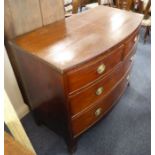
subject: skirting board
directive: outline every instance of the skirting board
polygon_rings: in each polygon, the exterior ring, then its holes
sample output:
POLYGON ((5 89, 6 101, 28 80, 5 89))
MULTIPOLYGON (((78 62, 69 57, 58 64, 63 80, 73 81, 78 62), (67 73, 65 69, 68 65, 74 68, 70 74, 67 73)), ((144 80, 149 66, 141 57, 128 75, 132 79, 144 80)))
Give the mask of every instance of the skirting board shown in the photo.
POLYGON ((18 115, 19 119, 21 119, 29 113, 29 109, 27 105, 25 104, 23 104, 23 107, 22 105, 18 111, 18 115))

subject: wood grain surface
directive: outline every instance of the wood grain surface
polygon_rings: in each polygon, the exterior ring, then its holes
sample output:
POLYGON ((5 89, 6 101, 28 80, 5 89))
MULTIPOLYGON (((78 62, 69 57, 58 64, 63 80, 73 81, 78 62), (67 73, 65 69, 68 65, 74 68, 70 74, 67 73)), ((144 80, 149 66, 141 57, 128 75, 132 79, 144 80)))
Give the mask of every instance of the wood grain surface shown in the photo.
POLYGON ((134 32, 141 22, 143 15, 130 12, 124 11, 114 8, 107 7, 103 6, 99 6, 99 7, 92 9, 80 14, 77 14, 71 17, 39 29, 33 32, 17 38, 15 41, 17 45, 18 45, 28 52, 44 60, 50 64, 56 67, 59 71, 63 72, 64 70, 68 70, 99 55, 112 48, 116 45, 120 43, 125 39, 132 33, 134 32))

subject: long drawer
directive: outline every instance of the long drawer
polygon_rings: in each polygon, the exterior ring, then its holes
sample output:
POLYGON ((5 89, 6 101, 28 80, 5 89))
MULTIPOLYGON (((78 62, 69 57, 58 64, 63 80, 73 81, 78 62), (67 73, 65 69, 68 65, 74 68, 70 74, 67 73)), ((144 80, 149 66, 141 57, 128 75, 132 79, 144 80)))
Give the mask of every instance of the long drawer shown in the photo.
POLYGON ((87 63, 81 67, 79 67, 76 69, 69 72, 67 76, 68 82, 69 91, 70 93, 85 86, 85 85, 90 83, 109 72, 117 65, 122 61, 123 57, 124 45, 121 45, 121 46, 105 55, 98 58, 93 61, 87 63))
POLYGON ((127 85, 128 81, 127 79, 128 73, 124 76, 124 77, 120 83, 107 97, 102 100, 97 104, 83 114, 76 118, 72 120, 72 128, 74 136, 75 137, 76 137, 87 129, 91 126, 97 121, 104 115, 109 111, 119 98, 121 96, 125 89, 127 85))

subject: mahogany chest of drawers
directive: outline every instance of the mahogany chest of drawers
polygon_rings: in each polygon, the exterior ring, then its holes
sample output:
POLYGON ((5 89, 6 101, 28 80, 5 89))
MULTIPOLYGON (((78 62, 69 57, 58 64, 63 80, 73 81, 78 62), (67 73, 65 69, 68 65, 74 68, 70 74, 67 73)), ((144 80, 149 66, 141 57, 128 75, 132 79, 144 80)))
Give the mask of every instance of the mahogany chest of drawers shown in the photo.
POLYGON ((77 137, 93 125, 99 120, 113 107, 125 90, 128 84, 129 77, 136 48, 141 21, 143 17, 142 15, 113 8, 102 6, 99 7, 57 22, 38 29, 34 31, 18 37, 9 42, 11 49, 10 53, 17 79, 25 101, 29 106, 37 123, 42 123, 46 125, 54 131, 63 136, 67 143, 71 151, 73 151, 76 145, 76 141, 77 137))

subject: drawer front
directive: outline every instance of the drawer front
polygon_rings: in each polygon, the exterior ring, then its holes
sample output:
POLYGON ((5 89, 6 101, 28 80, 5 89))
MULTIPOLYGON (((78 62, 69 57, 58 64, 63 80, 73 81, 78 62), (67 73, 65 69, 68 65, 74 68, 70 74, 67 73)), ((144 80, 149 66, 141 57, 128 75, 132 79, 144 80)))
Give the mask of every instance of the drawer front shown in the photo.
POLYGON ((121 63, 118 68, 114 70, 113 71, 111 74, 100 80, 96 82, 92 85, 91 86, 84 89, 75 95, 72 95, 68 98, 70 98, 70 102, 71 112, 72 116, 74 116, 83 110, 87 108, 91 105, 95 103, 97 101, 104 97, 119 81, 123 76, 124 74, 123 66, 121 63))
POLYGON ((136 48, 135 46, 125 58, 123 62, 123 69, 126 73, 127 70, 129 70, 129 67, 130 69, 133 63, 135 58, 136 48))
POLYGON ((75 137, 76 137, 87 129, 91 126, 111 109, 114 104, 119 98, 123 93, 126 87, 128 82, 127 77, 127 75, 126 75, 119 85, 105 98, 98 104, 93 107, 78 117, 72 120, 72 128, 74 136, 75 137))
POLYGON ((133 49, 136 48, 138 41, 138 32, 136 32, 125 42, 125 46, 124 57, 128 56, 133 49))
POLYGON ((89 62, 81 67, 78 68, 69 72, 67 76, 68 80, 68 82, 69 92, 73 92, 78 89, 84 86, 85 85, 90 83, 109 72, 118 64, 122 61, 123 57, 123 55, 124 45, 121 45, 120 47, 113 51, 103 57, 101 57, 96 60, 89 62))

